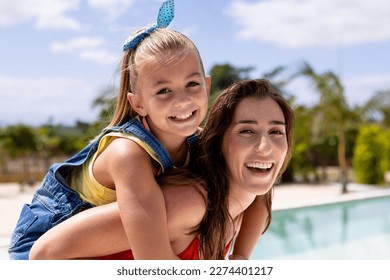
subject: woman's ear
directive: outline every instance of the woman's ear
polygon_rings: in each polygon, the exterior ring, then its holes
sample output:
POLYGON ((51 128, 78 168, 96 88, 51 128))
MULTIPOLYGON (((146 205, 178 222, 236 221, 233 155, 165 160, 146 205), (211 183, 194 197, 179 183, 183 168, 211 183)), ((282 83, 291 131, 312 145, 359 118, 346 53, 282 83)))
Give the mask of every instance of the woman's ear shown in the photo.
POLYGON ((127 98, 130 103, 131 107, 141 116, 146 116, 147 114, 145 111, 145 110, 142 105, 142 103, 140 99, 140 96, 137 94, 131 93, 133 92, 128 92, 127 94, 127 98))

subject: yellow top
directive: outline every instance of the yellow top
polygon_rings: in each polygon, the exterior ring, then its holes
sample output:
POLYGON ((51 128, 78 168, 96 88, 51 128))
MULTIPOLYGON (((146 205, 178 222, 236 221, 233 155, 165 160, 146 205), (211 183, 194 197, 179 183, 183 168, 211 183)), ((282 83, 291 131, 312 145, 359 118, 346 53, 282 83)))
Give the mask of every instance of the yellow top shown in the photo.
MULTIPOLYGON (((115 132, 111 132, 104 136, 99 142, 98 149, 93 156, 92 156, 83 164, 78 168, 76 168, 68 175, 67 180, 73 190, 77 191, 80 195, 83 201, 88 202, 96 206, 102 205, 116 201, 116 189, 111 189, 99 183, 94 176, 92 169, 94 163, 98 155, 116 138, 125 138, 135 142, 143 148, 155 161, 159 163, 161 167, 159 173, 164 169, 154 150, 146 143, 137 137, 129 133, 115 132)), ((186 161, 188 161, 188 156, 186 161)))

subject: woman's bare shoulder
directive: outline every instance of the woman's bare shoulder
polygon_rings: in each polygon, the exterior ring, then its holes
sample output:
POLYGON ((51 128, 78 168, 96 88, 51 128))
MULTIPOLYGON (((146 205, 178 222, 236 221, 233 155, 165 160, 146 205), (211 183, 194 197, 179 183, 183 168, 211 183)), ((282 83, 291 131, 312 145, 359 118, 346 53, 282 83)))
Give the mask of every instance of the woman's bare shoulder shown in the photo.
POLYGON ((163 189, 166 204, 168 223, 168 227, 177 229, 179 231, 186 231, 187 233, 196 227, 202 220, 206 210, 206 193, 203 180, 190 173, 185 173, 183 174, 170 175, 165 176, 164 180, 159 182, 163 189))

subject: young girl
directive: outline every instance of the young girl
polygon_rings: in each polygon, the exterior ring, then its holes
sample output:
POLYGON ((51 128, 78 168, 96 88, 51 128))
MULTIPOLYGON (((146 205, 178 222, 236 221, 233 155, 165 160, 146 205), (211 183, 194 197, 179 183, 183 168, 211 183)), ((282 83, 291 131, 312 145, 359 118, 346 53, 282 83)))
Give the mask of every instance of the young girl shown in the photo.
POLYGON ((175 166, 188 166, 191 144, 196 138, 194 134, 206 114, 210 89, 210 77, 206 77, 197 47, 185 35, 166 29, 173 17, 173 0, 163 2, 156 25, 139 31, 125 43, 122 65, 120 90, 116 110, 109 126, 91 143, 81 151, 64 163, 53 165, 34 196, 31 204, 23 207, 18 223, 12 235, 9 251, 10 259, 28 259, 31 247, 38 238, 51 228, 79 212, 91 207, 118 201, 120 216, 129 242, 137 259, 177 259, 170 245, 167 229, 164 196, 154 177, 175 166))

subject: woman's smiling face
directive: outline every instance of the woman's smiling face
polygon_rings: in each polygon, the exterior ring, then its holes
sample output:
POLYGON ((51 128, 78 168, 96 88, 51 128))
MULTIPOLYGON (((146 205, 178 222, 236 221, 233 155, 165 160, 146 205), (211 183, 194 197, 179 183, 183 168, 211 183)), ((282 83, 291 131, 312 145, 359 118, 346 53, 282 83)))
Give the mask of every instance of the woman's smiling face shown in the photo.
POLYGON ((225 156, 226 163, 229 171, 230 186, 232 191, 238 187, 241 193, 243 187, 250 195, 261 195, 267 192, 273 185, 285 160, 288 148, 286 133, 286 125, 284 115, 278 103, 271 98, 247 97, 238 104, 234 113, 233 120, 223 138, 222 145, 222 152, 225 156))

